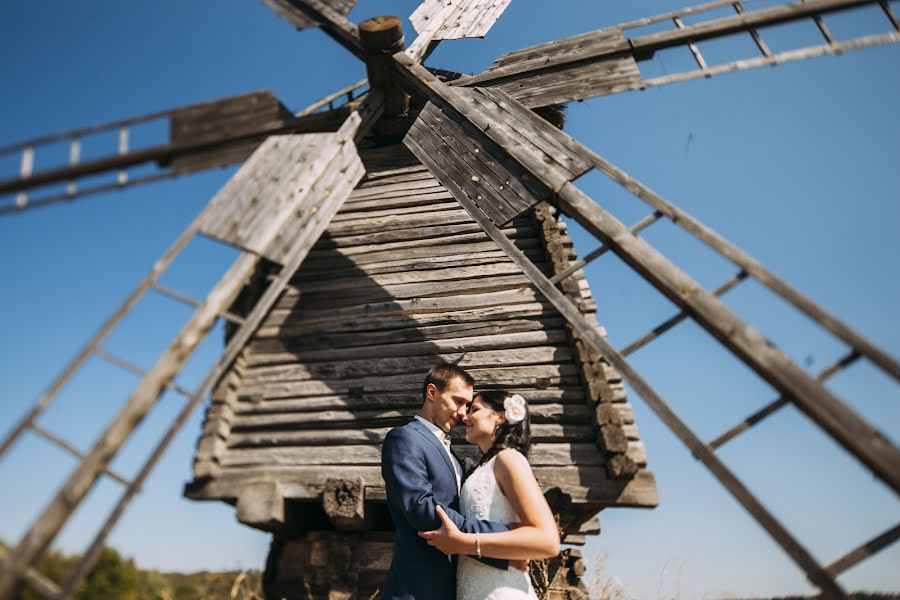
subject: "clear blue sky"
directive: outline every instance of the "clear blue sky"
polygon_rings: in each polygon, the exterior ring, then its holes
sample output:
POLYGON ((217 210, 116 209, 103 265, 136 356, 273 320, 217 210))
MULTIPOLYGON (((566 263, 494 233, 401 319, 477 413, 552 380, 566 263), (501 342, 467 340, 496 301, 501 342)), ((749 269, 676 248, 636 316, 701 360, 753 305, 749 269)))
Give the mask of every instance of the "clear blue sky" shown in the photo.
MULTIPOLYGON (((900 47, 896 45, 582 102, 570 107, 567 131, 733 241, 897 357, 900 353, 898 256, 900 133, 900 47)), ((363 76, 362 64, 316 30, 295 32, 258 1, 60 2, 0 4, 0 145, 46 133, 268 87, 293 111, 363 76)), ((0 425, 19 417, 233 171, 224 170, 0 219, 0 425)), ((662 498, 658 510, 608 510, 601 515, 603 533, 584 548, 589 559, 606 555, 605 574, 618 578, 634 598, 714 598, 812 591, 798 570, 633 393, 631 399, 662 498)), ((723 450, 722 456, 824 564, 900 520, 897 499, 791 407, 723 450)), ((109 541, 143 566, 175 570, 263 568, 268 537, 235 522, 233 509, 221 503, 193 503, 180 498, 201 421, 198 413, 187 426, 109 541)), ((684 324, 632 358, 634 364, 704 439, 709 439, 774 397, 772 391, 695 326, 684 324)), ((554 3, 515 0, 486 39, 443 43, 428 64, 476 73, 501 52, 676 8, 682 3, 667 0, 554 3)), ((13 544, 72 464, 62 453, 28 437, 0 465, 0 537, 13 544)), ((589 267, 588 277, 611 341, 619 348, 673 312, 670 304, 610 255, 589 267)), ((749 285, 727 296, 726 302, 802 365, 818 371, 841 353, 840 347, 758 287, 749 285)), ((135 380, 97 362, 71 385, 42 422, 85 448, 135 380)), ((872 368, 860 365, 833 379, 830 388, 895 441, 900 437, 899 388, 872 368)), ((151 300, 110 340, 108 347, 147 367, 188 314, 164 300, 151 300)), ((732 273, 727 265, 665 223, 647 231, 645 236, 704 284, 713 287, 732 273)), ((200 296, 234 252, 211 243, 199 243, 165 282, 200 296)), ((891 548, 840 578, 848 589, 900 590, 900 549, 891 548)), ((641 203, 594 173, 578 183, 626 223, 644 216, 641 203)), ((155 438, 177 408, 177 398, 167 396, 114 466, 129 475, 136 469, 142 445, 155 438)), ((116 485, 104 482, 57 541, 66 549, 78 549, 101 507, 111 504, 116 485)), ((838 37, 888 30, 880 13, 870 10, 827 20, 838 37)), ((179 381, 194 386, 219 350, 221 335, 215 331, 179 381)), ((746 38, 700 46, 712 63, 752 53, 746 38)), ((356 21, 380 13, 410 14, 417 2, 363 2, 350 16, 356 21)), ((683 50, 667 52, 640 66, 648 74, 670 73, 692 58, 683 50)), ((790 38, 817 41, 814 27, 796 26, 766 33, 772 49, 785 49, 790 38)), ((16 163, 0 159, 0 177, 16 173, 16 163)), ((596 245, 576 232, 579 250, 585 254, 596 245)), ((144 140, 162 134, 148 127, 144 140)), ((773 2, 747 2, 747 9, 773 2)))

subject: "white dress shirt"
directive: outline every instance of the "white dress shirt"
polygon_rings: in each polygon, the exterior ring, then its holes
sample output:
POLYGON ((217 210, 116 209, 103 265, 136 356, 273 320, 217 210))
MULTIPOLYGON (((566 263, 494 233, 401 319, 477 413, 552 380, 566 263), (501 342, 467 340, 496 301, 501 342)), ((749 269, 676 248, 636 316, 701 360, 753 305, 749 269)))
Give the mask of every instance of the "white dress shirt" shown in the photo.
POLYGON ((450 451, 450 438, 444 431, 429 421, 418 415, 414 417, 421 422, 435 435, 447 454, 453 467, 456 479, 458 493, 461 486, 461 477, 462 471, 461 467, 450 451))

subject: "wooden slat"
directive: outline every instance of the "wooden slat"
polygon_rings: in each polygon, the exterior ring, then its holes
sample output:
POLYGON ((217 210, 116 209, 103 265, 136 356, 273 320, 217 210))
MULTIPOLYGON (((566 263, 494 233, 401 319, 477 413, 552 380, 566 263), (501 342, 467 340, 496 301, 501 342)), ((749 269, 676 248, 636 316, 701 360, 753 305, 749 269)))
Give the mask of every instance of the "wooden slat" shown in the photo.
POLYGON ((201 224, 201 230, 204 234, 267 257, 276 262, 281 261, 296 229, 302 227, 307 215, 316 210, 322 192, 338 188, 343 184, 352 188, 363 172, 363 167, 354 151, 347 151, 346 134, 311 134, 287 136, 274 136, 268 139, 220 193, 214 199, 201 224), (280 241, 275 238, 276 234, 282 235, 280 241))
POLYGON ((355 0, 263 0, 265 4, 271 8, 278 14, 299 28, 308 27, 311 23, 317 25, 337 42, 360 59, 364 59, 366 53, 360 42, 358 28, 345 17, 348 11, 355 4, 355 0))
MULTIPOLYGON (((230 448, 247 448, 328 446, 373 445, 377 448, 382 444, 385 436, 391 430, 390 426, 381 428, 365 429, 356 428, 289 431, 258 431, 246 432, 240 431, 230 434, 227 441, 230 448)), ((564 445, 573 442, 584 444, 592 444, 596 434, 595 430, 591 425, 575 424, 536 424, 531 427, 531 440, 536 443, 564 445)), ((476 449, 472 446, 465 446, 463 431, 459 428, 452 433, 454 451, 464 447, 468 447, 470 453, 476 449)))
POLYGON ((478 323, 486 319, 495 321, 528 317, 537 318, 549 318, 555 316, 555 312, 549 303, 534 302, 530 303, 507 304, 470 310, 455 310, 434 314, 410 314, 366 317, 361 319, 352 319, 322 323, 309 323, 305 325, 284 321, 291 316, 283 311, 276 315, 277 320, 270 318, 266 323, 266 327, 259 330, 258 339, 283 335, 288 337, 303 335, 311 337, 314 344, 320 333, 330 337, 369 331, 393 331, 414 328, 438 327, 455 324, 478 323))
MULTIPOLYGON (((296 381, 312 379, 324 380, 342 378, 350 379, 369 376, 399 374, 420 374, 426 372, 437 361, 459 360, 459 354, 412 356, 387 358, 391 353, 390 345, 361 344, 367 348, 375 346, 384 352, 362 360, 341 359, 336 361, 293 363, 289 366, 265 365, 255 361, 252 351, 245 380, 257 382, 273 379, 280 381, 296 381)), ((458 364, 467 369, 547 364, 560 364, 572 362, 572 350, 567 345, 551 346, 544 346, 467 352, 458 364)), ((545 330, 539 322, 534 329, 545 330)), ((499 328, 495 333, 508 333, 499 328)), ((319 347, 334 347, 322 343, 319 347)), ((438 338, 428 337, 429 342, 438 338)), ((307 348, 317 346, 310 344, 307 348)))
POLYGON ((259 353, 286 352, 297 350, 301 347, 320 347, 343 348, 369 345, 402 343, 414 341, 441 338, 466 337, 502 333, 514 333, 544 329, 561 329, 563 322, 559 317, 538 318, 546 308, 542 305, 536 304, 526 310, 528 318, 517 318, 515 313, 504 308, 495 312, 498 320, 486 321, 480 311, 469 311, 463 315, 471 321, 453 324, 454 317, 439 316, 434 319, 439 324, 423 325, 422 319, 414 320, 407 317, 398 317, 386 319, 374 319, 381 324, 370 325, 365 322, 354 330, 346 329, 344 333, 333 333, 330 328, 311 331, 301 328, 292 328, 282 332, 272 329, 266 331, 271 337, 259 337, 250 347, 254 354, 250 360, 250 365, 263 364, 259 353))
MULTIPOLYGON (((222 468, 216 478, 206 481, 199 481, 187 485, 185 491, 187 497, 197 499, 220 499, 233 500, 245 482, 273 480, 283 482, 284 498, 315 500, 320 498, 327 479, 333 477, 347 479, 362 477, 366 484, 366 499, 384 499, 384 484, 380 474, 380 467, 367 467, 335 465, 326 470, 317 467, 301 466, 274 466, 245 469, 222 468)), ((575 502, 591 502, 619 506, 652 507, 658 504, 655 481, 651 473, 641 471, 633 480, 609 480, 603 467, 534 467, 534 474, 544 491, 558 487, 570 493, 575 502)))
MULTIPOLYGON (((327 395, 278 399, 270 399, 259 396, 241 398, 233 404, 233 419, 237 414, 255 415, 311 412, 328 410, 419 409, 422 403, 421 390, 410 388, 404 391, 384 392, 363 392, 359 394, 327 395)), ((586 393, 580 385, 568 387, 558 387, 539 389, 517 387, 515 392, 520 394, 531 404, 563 404, 584 405, 586 401, 586 393)), ((623 421, 626 415, 631 415, 630 408, 627 404, 618 404, 623 421)))
MULTIPOLYGON (((444 112, 431 114, 443 123, 453 121, 459 131, 463 131, 471 153, 483 154, 487 150, 487 157, 479 156, 480 161, 501 164, 509 173, 519 175, 520 184, 540 200, 547 199, 547 193, 530 181, 530 175, 520 172, 541 173, 541 180, 548 190, 558 191, 563 185, 589 169, 589 163, 581 146, 569 137, 500 91, 482 91, 451 88, 441 83, 425 69, 410 62, 408 58, 399 53, 395 57, 399 74, 428 97, 433 99, 439 97, 448 106, 438 106, 444 112), (485 137, 493 143, 487 144, 485 137), (507 149, 505 153, 498 148, 507 149)), ((471 183, 459 177, 455 184, 467 190, 469 197, 477 200, 478 190, 470 191, 471 183)), ((466 164, 474 162, 458 149, 454 152, 461 155, 453 160, 466 164)), ((434 174, 434 167, 420 156, 434 174)), ((407 139, 415 139, 412 129, 407 139)), ((446 163, 450 153, 444 153, 446 163)), ((421 125, 421 116, 416 125, 421 125)))
MULTIPOLYGON (((367 376, 344 380, 332 379, 293 379, 286 376, 279 378, 272 376, 253 380, 242 385, 238 390, 239 394, 245 397, 282 398, 344 394, 350 395, 377 392, 407 392, 421 387, 422 371, 411 374, 400 374, 389 377, 367 376)), ((548 387, 556 385, 569 385, 578 383, 578 368, 570 364, 560 365, 532 365, 485 369, 473 369, 473 375, 479 382, 479 388, 500 387, 548 387)), ((463 350, 458 354, 463 355, 467 350, 463 350)), ((437 351, 431 356, 437 356, 437 351)))
POLYGON ((471 132, 466 132, 435 104, 430 103, 421 113, 404 140, 408 147, 426 164, 442 183, 446 186, 446 178, 452 174, 469 196, 499 224, 506 224, 540 200, 522 186, 513 186, 508 184, 521 179, 506 171, 505 166, 489 159, 494 153, 485 149, 485 145, 490 145, 490 140, 475 140, 471 132), (415 140, 417 145, 412 145, 409 140, 415 140), (429 151, 437 152, 433 156, 429 151))
POLYGON ((462 0, 455 2, 447 2, 440 0, 426 0, 409 16, 410 20, 417 32, 422 33, 427 29, 433 31, 432 39, 459 39, 467 37, 483 37, 508 5, 510 0, 462 0))
MULTIPOLYGON (((318 27, 320 23, 297 9, 294 4, 286 0, 262 0, 266 5, 282 18, 299 30, 311 27, 318 27)), ((323 3, 342 15, 346 16, 356 3, 356 0, 323 0, 323 3)))
MULTIPOLYGON (((381 464, 381 453, 380 438, 373 434, 371 442, 364 445, 322 445, 295 447, 289 446, 240 448, 230 448, 220 459, 220 465, 228 467, 251 465, 355 465, 364 466, 381 464)), ((533 445, 528 457, 533 467, 550 466, 559 467, 572 465, 601 466, 603 461, 603 455, 594 443, 538 443, 533 445)), ((477 461, 482 454, 475 445, 459 445, 453 449, 462 459, 471 458, 477 461)))
POLYGON ((638 88, 641 84, 641 77, 633 56, 621 53, 627 43, 620 29, 609 28, 504 54, 481 74, 453 84, 496 86, 529 108, 584 99, 638 88), (603 59, 580 62, 600 55, 603 59))
MULTIPOLYGON (((231 423, 232 431, 255 429, 345 429, 356 426, 377 428, 406 423, 422 407, 420 401, 392 408, 358 408, 354 405, 345 409, 339 405, 321 410, 307 410, 303 412, 234 413, 231 423)), ((529 408, 533 424, 583 424, 588 422, 591 412, 586 405, 579 403, 569 403, 563 404, 551 402, 544 404, 536 404, 529 408)), ((394 382, 384 382, 382 391, 372 387, 373 395, 382 396, 386 394, 415 394, 421 399, 421 373, 416 377, 397 377, 394 382)), ((330 386, 318 385, 315 397, 333 397, 336 393, 349 397, 350 387, 334 384, 330 386)), ((534 388, 534 382, 522 381, 513 386, 505 386, 516 390, 516 385, 531 389, 530 395, 538 395, 534 388)), ((554 387, 570 388, 579 384, 577 377, 565 384, 550 384, 554 387)), ((491 388, 489 379, 479 383, 479 389, 491 388)), ((284 400, 282 406, 293 406, 302 405, 304 401, 298 400, 289 404, 284 400)), ((276 398, 268 394, 265 398, 276 398)), ((506 369, 507 373, 515 369, 506 369)), ((520 373, 527 370, 519 369, 520 373)))

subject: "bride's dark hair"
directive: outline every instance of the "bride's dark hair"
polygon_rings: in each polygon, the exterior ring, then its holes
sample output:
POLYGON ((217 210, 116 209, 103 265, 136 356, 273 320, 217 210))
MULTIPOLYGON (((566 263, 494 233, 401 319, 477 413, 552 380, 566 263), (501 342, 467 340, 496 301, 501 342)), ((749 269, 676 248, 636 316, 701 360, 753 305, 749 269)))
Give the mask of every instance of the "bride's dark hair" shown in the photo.
MULTIPOLYGON (((483 456, 479 464, 485 463, 502 450, 506 448, 512 448, 527 456, 531 445, 530 434, 530 413, 526 402, 525 407, 525 417, 519 422, 514 424, 507 421, 498 426, 494 442, 490 449, 483 456)), ((504 401, 514 394, 504 390, 487 390, 476 393, 476 399, 480 398, 481 402, 501 414, 505 413, 504 401)))

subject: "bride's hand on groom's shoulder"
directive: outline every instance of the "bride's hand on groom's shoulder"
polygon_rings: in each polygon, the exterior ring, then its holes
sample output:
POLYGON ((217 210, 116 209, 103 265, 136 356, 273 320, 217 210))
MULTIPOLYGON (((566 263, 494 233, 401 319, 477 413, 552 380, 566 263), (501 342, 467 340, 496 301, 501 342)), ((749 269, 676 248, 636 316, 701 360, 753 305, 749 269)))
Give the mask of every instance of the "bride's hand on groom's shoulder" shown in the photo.
POLYGON ((434 547, 443 553, 449 555, 466 553, 464 548, 466 535, 458 529, 453 521, 449 519, 442 507, 439 504, 436 509, 437 515, 441 522, 441 528, 430 531, 423 531, 418 533, 429 545, 434 547))

